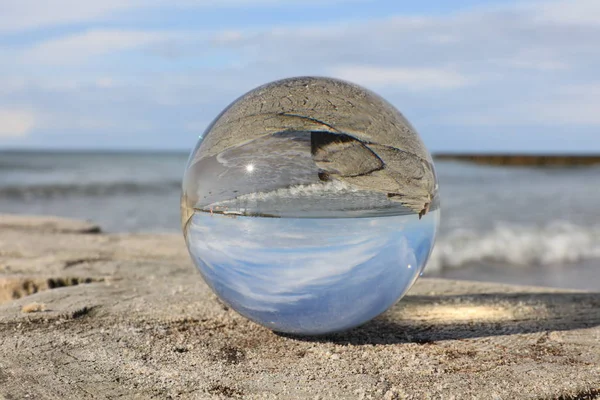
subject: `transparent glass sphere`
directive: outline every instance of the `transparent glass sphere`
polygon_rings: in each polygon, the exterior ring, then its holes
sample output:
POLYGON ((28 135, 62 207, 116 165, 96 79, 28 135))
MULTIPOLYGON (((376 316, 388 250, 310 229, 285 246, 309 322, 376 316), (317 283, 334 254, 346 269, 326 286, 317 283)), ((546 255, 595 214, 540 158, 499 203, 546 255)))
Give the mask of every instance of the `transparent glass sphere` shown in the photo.
POLYGON ((439 221, 438 186, 432 159, 415 130, 395 108, 379 96, 354 84, 329 78, 300 77, 277 81, 252 90, 228 106, 209 126, 192 153, 184 176, 181 206, 182 224, 189 252, 204 279, 221 300, 247 318, 276 331, 299 334, 323 334, 358 326, 385 311, 400 299, 416 280, 426 263, 433 246, 439 221))

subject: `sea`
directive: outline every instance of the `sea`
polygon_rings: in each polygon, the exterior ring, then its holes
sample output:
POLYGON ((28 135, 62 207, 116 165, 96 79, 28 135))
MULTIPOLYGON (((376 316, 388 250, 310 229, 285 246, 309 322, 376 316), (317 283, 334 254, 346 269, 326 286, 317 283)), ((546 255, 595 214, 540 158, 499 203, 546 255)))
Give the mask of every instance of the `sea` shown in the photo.
MULTIPOLYGON (((600 167, 510 167, 484 166, 455 161, 435 161, 441 196, 441 222, 435 247, 425 271, 425 275, 470 280, 600 291, 600 167)), ((120 152, 0 151, 0 213, 52 215, 91 220, 99 224, 105 232, 164 232, 181 233, 180 204, 181 182, 189 154, 174 152, 120 152)))

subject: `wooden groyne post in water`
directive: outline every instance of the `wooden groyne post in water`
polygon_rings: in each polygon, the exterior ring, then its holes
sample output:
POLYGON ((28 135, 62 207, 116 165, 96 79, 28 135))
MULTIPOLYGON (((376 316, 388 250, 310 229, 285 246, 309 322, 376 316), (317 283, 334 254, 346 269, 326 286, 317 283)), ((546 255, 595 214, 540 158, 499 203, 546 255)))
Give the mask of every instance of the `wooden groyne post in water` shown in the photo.
POLYGON ((547 154, 471 154, 449 153, 441 153, 433 155, 435 160, 465 161, 485 165, 512 166, 552 167, 567 167, 600 165, 600 154, 588 155, 569 155, 547 154))

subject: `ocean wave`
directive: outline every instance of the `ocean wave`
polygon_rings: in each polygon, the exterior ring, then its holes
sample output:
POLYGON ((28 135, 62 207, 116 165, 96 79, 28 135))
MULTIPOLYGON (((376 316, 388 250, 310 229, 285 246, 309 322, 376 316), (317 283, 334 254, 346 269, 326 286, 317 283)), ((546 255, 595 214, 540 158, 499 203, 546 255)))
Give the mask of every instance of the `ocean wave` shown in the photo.
POLYGON ((95 197, 104 196, 146 194, 156 193, 156 194, 172 192, 181 188, 181 182, 177 180, 169 180, 160 182, 98 182, 77 184, 71 183, 59 184, 55 183, 51 184, 18 185, 0 186, 0 198, 15 199, 42 199, 91 196, 95 197))
POLYGON ((438 271, 443 269, 456 268, 486 262, 506 264, 516 266, 570 264, 589 259, 600 258, 600 226, 584 227, 565 222, 555 222, 540 227, 505 225, 498 226, 487 232, 464 230, 458 230, 439 237, 427 267, 427 271, 438 271))
POLYGON ((242 195, 237 197, 236 200, 261 201, 285 198, 312 197, 330 193, 335 194, 350 193, 358 191, 346 183, 339 181, 332 181, 325 183, 318 183, 302 185, 295 185, 290 187, 277 189, 267 192, 259 192, 242 195))

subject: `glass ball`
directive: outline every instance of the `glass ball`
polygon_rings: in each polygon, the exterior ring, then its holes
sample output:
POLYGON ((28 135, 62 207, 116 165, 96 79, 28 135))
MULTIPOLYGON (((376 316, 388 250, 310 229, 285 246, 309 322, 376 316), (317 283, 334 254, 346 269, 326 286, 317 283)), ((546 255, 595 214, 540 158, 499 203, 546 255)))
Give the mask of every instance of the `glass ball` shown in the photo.
POLYGON ((391 307, 404 295, 421 273, 432 250, 439 221, 438 185, 432 159, 415 130, 399 111, 379 96, 357 85, 330 78, 301 77, 276 81, 254 89, 233 102, 210 124, 191 154, 184 177, 181 203, 182 225, 189 252, 205 281, 222 301, 247 318, 275 331, 296 334, 324 334, 347 329, 363 324, 391 307))

